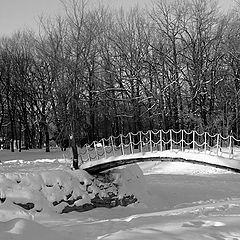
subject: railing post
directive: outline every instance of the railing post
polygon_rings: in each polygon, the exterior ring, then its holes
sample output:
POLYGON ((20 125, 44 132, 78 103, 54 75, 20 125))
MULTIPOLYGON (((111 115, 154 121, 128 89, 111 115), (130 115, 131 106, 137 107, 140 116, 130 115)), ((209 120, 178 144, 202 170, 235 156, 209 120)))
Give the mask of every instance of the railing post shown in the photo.
POLYGON ((205 142, 204 146, 204 150, 206 155, 207 147, 207 132, 205 132, 204 136, 205 134, 205 137, 204 144, 205 142))
POLYGON ((133 145, 131 133, 130 131, 129 135, 130 145, 130 149, 132 155, 133 153, 133 145))
POLYGON ((233 153, 233 145, 232 134, 232 132, 230 136, 229 147, 229 158, 231 158, 231 156, 233 153))
POLYGON ((193 130, 193 152, 195 149, 195 130, 193 130))
POLYGON ((172 152, 173 148, 173 143, 172 134, 172 130, 171 128, 169 132, 170 134, 170 149, 172 152))
POLYGON ((181 130, 181 141, 182 149, 182 153, 184 150, 184 130, 181 130))
POLYGON ((142 154, 143 149, 142 142, 142 132, 140 130, 140 142, 139 140, 140 144, 140 151, 142 154))
POLYGON ((113 155, 115 158, 115 152, 114 145, 113 136, 110 137, 113 151, 113 155))
POLYGON ((94 140, 93 144, 94 142, 95 155, 96 153, 97 160, 99 160, 99 157, 97 149, 96 142, 94 140))
POLYGON ((107 155, 105 147, 104 139, 102 139, 102 143, 104 154, 106 160, 107 156, 107 155))
POLYGON ((150 152, 154 151, 153 150, 152 147, 152 137, 151 130, 149 130, 149 140, 150 148, 150 152))
POLYGON ((121 133, 120 135, 121 148, 122 150, 122 155, 125 155, 123 141, 123 137, 121 133))
POLYGON ((162 145, 162 130, 160 130, 160 151, 162 151, 163 150, 162 145))
POLYGON ((219 147, 219 136, 221 135, 217 134, 217 146, 216 144, 217 150, 217 155, 218 157, 219 147))

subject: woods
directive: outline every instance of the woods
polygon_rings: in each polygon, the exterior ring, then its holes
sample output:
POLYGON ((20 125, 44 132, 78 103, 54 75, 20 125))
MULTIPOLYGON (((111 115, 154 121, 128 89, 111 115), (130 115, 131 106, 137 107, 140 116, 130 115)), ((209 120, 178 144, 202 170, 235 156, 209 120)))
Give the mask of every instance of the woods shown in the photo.
POLYGON ((44 148, 48 151, 53 140, 62 147, 70 146, 74 149, 88 142, 112 135, 125 134, 130 131, 135 132, 142 130, 165 129, 179 129, 217 132, 225 135, 231 132, 236 138, 240 138, 240 18, 237 2, 235 10, 230 13, 222 13, 219 9, 217 2, 206 0, 169 1, 165 0, 155 2, 148 11, 136 7, 126 12, 121 9, 116 11, 101 7, 90 9, 85 1, 71 0, 63 3, 65 15, 54 18, 41 18, 39 22, 39 32, 24 31, 16 33, 10 37, 1 37, 0 43, 0 140, 13 151, 17 143, 17 149, 44 148))

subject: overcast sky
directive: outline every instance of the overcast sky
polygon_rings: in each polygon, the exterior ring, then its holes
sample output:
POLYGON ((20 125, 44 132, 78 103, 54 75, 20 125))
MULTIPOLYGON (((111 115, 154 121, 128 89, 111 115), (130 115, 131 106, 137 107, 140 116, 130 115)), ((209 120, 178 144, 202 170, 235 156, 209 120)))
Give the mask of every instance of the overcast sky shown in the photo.
MULTIPOLYGON (((25 28, 32 28, 37 31, 37 21, 39 16, 43 14, 46 15, 56 15, 63 12, 61 4, 59 0, 0 0, 0 36, 5 35, 10 35, 17 30, 21 30, 25 28)), ((110 4, 113 6, 120 6, 129 7, 134 5, 138 3, 140 6, 151 5, 152 0, 98 0, 105 4, 110 4)), ((220 4, 223 9, 228 9, 232 4, 233 0, 219 0, 220 4)), ((89 0, 92 1, 99 1, 97 0, 89 0)))

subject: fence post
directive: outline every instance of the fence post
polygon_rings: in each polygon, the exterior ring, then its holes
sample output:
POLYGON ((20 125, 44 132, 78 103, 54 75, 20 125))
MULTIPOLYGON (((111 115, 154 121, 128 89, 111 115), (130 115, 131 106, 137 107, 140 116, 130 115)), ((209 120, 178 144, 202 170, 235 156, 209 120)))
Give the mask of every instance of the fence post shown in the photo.
POLYGON ((153 150, 152 147, 152 137, 151 130, 149 130, 149 140, 150 148, 150 152, 154 151, 153 150))
POLYGON ((193 152, 195 149, 195 130, 193 130, 193 152))
POLYGON ((104 153, 105 160, 107 157, 107 155, 105 147, 104 139, 102 139, 102 145, 104 153))
POLYGON ((160 151, 164 150, 162 148, 162 130, 160 130, 160 151))
POLYGON ((232 132, 230 134, 229 149, 229 157, 230 159, 232 154, 233 156, 233 145, 232 132))
POLYGON ((93 144, 94 142, 95 155, 96 153, 97 160, 99 160, 99 157, 97 149, 96 142, 94 140, 93 144))
POLYGON ((133 145, 132 141, 131 132, 129 133, 130 147, 131 154, 133 154, 133 145))
POLYGON ((121 144, 122 154, 125 155, 123 141, 123 137, 121 133, 120 135, 120 140, 121 144))
POLYGON ((169 132, 170 134, 170 151, 174 150, 173 149, 173 143, 172 134, 172 130, 171 128, 169 132))
POLYGON ((217 134, 217 146, 216 144, 217 150, 217 155, 218 157, 219 147, 219 134, 217 134))
POLYGON ((204 146, 204 150, 206 155, 207 147, 207 132, 205 132, 204 136, 205 134, 205 137, 204 144, 205 142, 204 146))
POLYGON ((115 158, 115 152, 114 145, 113 136, 111 136, 111 139, 110 137, 112 146, 113 151, 113 155, 115 158))
POLYGON ((182 153, 184 150, 184 130, 181 130, 181 141, 182 145, 181 143, 182 147, 182 153))
POLYGON ((140 151, 142 154, 142 149, 143 151, 142 146, 142 132, 140 130, 140 142, 139 140, 140 146, 140 151))

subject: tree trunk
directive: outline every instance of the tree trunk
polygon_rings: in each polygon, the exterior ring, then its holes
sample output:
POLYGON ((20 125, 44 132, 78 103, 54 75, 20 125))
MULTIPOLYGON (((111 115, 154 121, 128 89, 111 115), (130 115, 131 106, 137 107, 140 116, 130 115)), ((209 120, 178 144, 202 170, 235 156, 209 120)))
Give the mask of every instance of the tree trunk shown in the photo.
POLYGON ((45 130, 45 140, 46 148, 46 152, 50 152, 50 144, 49 131, 47 123, 45 122, 44 128, 45 130))
POLYGON ((42 127, 40 124, 39 135, 38 148, 41 149, 42 149, 43 145, 43 138, 42 127))
POLYGON ((76 105, 77 97, 74 95, 72 100, 71 101, 70 110, 71 108, 71 114, 72 118, 70 123, 71 127, 71 134, 70 138, 72 151, 73 159, 73 169, 79 169, 78 162, 78 152, 76 142, 76 120, 77 122, 76 115, 77 108, 76 105))
MULTIPOLYGON (((15 134, 14 123, 13 115, 9 112, 10 123, 11 131, 11 139, 10 146, 11 152, 14 152, 14 145, 15 136, 14 132, 15 134)), ((11 111, 11 109, 8 110, 11 111)))
POLYGON ((76 169, 74 170, 79 169, 78 162, 78 152, 75 140, 74 134, 72 134, 71 137, 72 138, 71 141, 71 145, 73 157, 73 168, 76 169))
POLYGON ((22 150, 22 141, 21 143, 22 137, 22 122, 20 118, 19 125, 19 140, 18 149, 20 153, 22 150))

